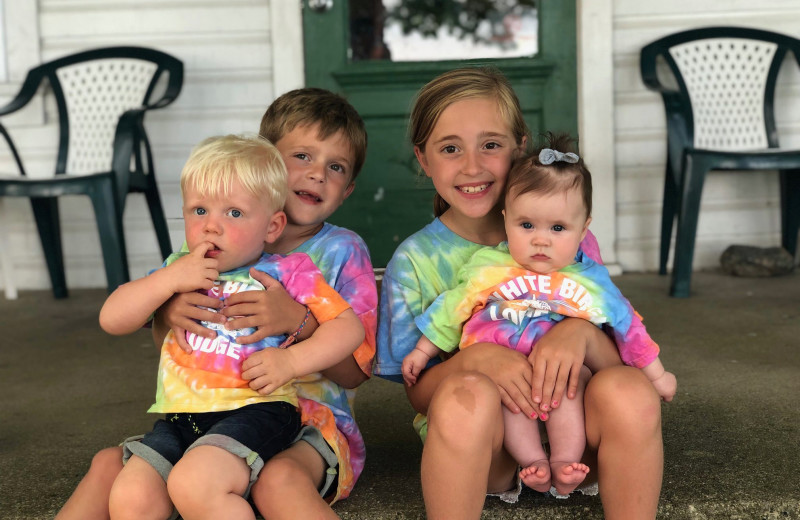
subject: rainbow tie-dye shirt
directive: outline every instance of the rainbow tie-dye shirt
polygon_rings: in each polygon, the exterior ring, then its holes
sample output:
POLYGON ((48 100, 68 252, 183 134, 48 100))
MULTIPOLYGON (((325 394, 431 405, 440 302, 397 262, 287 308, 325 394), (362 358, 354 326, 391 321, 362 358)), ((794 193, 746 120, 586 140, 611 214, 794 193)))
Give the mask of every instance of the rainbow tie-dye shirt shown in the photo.
POLYGON ((517 264, 509 253, 508 244, 503 243, 495 247, 486 247, 475 253, 458 273, 458 286, 441 294, 415 321, 422 333, 442 350, 450 352, 457 347, 464 348, 479 342, 489 342, 509 347, 528 355, 537 341, 556 323, 567 317, 581 318, 596 324, 610 327, 622 359, 625 364, 641 368, 651 363, 658 356, 659 348, 647 333, 635 311, 613 283, 605 267, 598 264, 579 251, 574 263, 558 271, 544 275, 531 272, 517 264))
MULTIPOLYGON (((329 285, 349 304, 360 320, 365 330, 365 339, 352 355, 364 374, 370 377, 375 354, 378 305, 377 287, 368 249, 362 238, 352 231, 326 222, 320 231, 296 248, 292 253, 306 253, 319 269, 329 285)), ((365 443, 354 417, 354 404, 356 389, 346 389, 326 378, 319 372, 295 379, 294 384, 303 424, 316 427, 334 452, 339 463, 336 493, 333 497, 324 497, 332 503, 349 496, 365 465, 366 454, 365 443)), ((184 243, 183 252, 188 251, 184 243)))
MULTIPOLYGON (((269 337, 253 344, 241 345, 236 343, 235 338, 253 333, 254 329, 225 330, 223 326, 203 322, 207 326, 215 330, 217 335, 212 341, 187 332, 186 339, 193 349, 192 353, 186 353, 179 347, 171 330, 168 334, 161 349, 156 400, 148 411, 152 413, 187 412, 209 412, 235 409, 258 402, 283 401, 297 405, 297 396, 292 384, 288 383, 268 395, 262 395, 248 386, 248 381, 241 378, 241 367, 244 360, 255 352, 268 348, 277 348, 286 339, 286 335, 269 337)), ((286 256, 264 254, 253 267, 280 281, 295 300, 306 305, 320 323, 334 318, 351 307, 326 281, 308 255, 299 253, 286 256)), ((250 290, 264 290, 263 286, 249 276, 250 265, 220 274, 218 282, 207 294, 216 298, 226 298, 235 293, 250 290)), ((187 253, 179 252, 170 256, 164 264, 167 265, 187 253)))
MULTIPOLYGON (((325 223, 321 230, 294 251, 308 254, 319 268, 328 282, 350 305, 363 324, 366 338, 353 355, 360 368, 366 375, 370 375, 375 351, 378 299, 374 273, 366 244, 356 233, 344 228, 325 223)), ((318 373, 296 379, 294 384, 299 400, 303 423, 318 428, 335 453, 339 462, 338 473, 338 487, 331 503, 349 496, 364 467, 366 455, 364 440, 354 417, 355 389, 345 389, 318 373)))

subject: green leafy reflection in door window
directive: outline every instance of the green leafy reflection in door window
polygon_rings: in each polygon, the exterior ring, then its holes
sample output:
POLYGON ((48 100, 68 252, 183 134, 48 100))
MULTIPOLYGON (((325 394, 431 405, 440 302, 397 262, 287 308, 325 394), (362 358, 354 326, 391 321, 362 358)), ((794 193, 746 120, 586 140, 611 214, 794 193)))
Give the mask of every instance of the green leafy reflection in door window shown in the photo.
POLYGON ((538 17, 535 0, 442 0, 433 2, 429 0, 349 0, 351 46, 349 50, 351 60, 431 61, 488 58, 509 58, 534 56, 538 51, 538 17))

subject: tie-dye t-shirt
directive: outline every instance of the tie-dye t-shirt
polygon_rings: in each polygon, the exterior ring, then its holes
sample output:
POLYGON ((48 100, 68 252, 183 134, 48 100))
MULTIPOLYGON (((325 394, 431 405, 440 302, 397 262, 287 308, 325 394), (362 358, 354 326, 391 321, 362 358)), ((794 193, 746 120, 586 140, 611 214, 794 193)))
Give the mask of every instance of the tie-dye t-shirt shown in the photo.
MULTIPOLYGON (((258 402, 284 401, 297 405, 297 399, 293 384, 289 383, 265 396, 248 387, 248 381, 241 378, 242 362, 253 353, 268 348, 278 348, 286 339, 286 335, 268 337, 256 343, 245 345, 236 344, 235 338, 253 333, 253 329, 226 330, 221 326, 212 324, 217 336, 212 341, 187 332, 186 339, 193 349, 192 353, 186 353, 178 345, 171 330, 168 334, 161 349, 156 400, 148 411, 152 413, 187 412, 208 412, 230 410, 258 402)), ((325 280, 308 255, 299 253, 286 256, 263 254, 254 267, 280 281, 295 300, 308 306, 318 321, 323 322, 334 318, 350 307, 325 280)), ((219 275, 218 284, 208 291, 209 297, 226 298, 235 293, 250 290, 263 290, 263 286, 249 276, 249 265, 219 275)), ((166 260, 167 265, 187 253, 175 253, 166 260)))
MULTIPOLYGON (((375 351, 378 300, 374 273, 366 244, 357 234, 347 229, 326 223, 321 230, 294 251, 308 254, 319 268, 330 285, 348 302, 363 324, 365 331, 365 340, 352 355, 366 375, 370 375, 375 351)), ((364 466, 366 453, 363 438, 354 418, 354 407, 355 389, 345 389, 318 373, 295 379, 294 385, 299 399, 303 423, 318 428, 339 459, 338 485, 333 502, 349 495, 364 466)))
MULTIPOLYGON (((383 378, 399 383, 403 382, 401 366, 404 358, 415 346, 422 334, 414 322, 440 294, 458 285, 457 275, 462 266, 467 263, 474 253, 486 246, 468 241, 450 230, 437 218, 407 239, 397 248, 385 271, 381 288, 380 315, 377 341, 376 362, 373 373, 383 378)), ((579 248, 589 257, 602 264, 597 242, 592 232, 588 232, 579 248)), ((424 441, 427 430, 427 421, 424 415, 418 414, 414 420, 414 426, 424 441)), ((436 356, 429 362, 429 366, 442 361, 436 356)))
POLYGON ((516 263, 509 253, 508 244, 504 242, 498 246, 481 248, 458 273, 458 286, 441 294, 415 321, 422 333, 442 350, 449 352, 459 346, 463 348, 481 342, 488 342, 506 346, 528 355, 537 341, 556 323, 567 317, 581 318, 596 324, 610 327, 624 364, 641 368, 649 364, 657 357, 659 349, 647 333, 639 317, 611 280, 607 269, 578 251, 575 263, 553 273, 542 275, 527 270, 516 263))
MULTIPOLYGON (((397 248, 385 271, 382 283, 377 352, 374 373, 383 378, 398 382, 403 382, 401 366, 403 359, 414 347, 422 334, 415 321, 440 294, 459 285, 458 273, 476 252, 486 246, 466 240, 449 229, 438 218, 408 238, 397 248)), ((590 258, 602 264, 595 236, 588 231, 580 249, 590 258)), ((438 357, 431 360, 430 365, 440 362, 438 357)))

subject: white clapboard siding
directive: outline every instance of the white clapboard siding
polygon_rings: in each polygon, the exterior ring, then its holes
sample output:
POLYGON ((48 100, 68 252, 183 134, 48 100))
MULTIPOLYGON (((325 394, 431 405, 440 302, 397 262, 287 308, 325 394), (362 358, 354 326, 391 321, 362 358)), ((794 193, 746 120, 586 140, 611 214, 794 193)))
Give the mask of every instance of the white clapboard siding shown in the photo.
MULTIPOLYGON (((155 47, 178 56, 185 64, 184 90, 178 100, 168 108, 148 114, 147 125, 153 146, 160 189, 175 246, 182 241, 178 176, 192 146, 206 136, 224 133, 255 132, 265 107, 279 94, 302 84, 302 28, 299 0, 48 0, 19 2, 5 2, 13 53, 8 56, 12 82, 0 85, 0 104, 15 94, 27 67, 83 49, 110 45, 131 44, 155 47)), ((722 2, 711 0, 613 0, 614 146, 616 165, 616 260, 625 271, 651 271, 657 269, 666 131, 661 97, 645 89, 639 75, 638 55, 642 46, 666 34, 693 27, 723 24, 758 27, 800 36, 800 3, 796 0, 729 0, 722 2)), ((778 194, 776 173, 715 172, 709 176, 703 198, 694 266, 699 269, 717 266, 720 252, 733 242, 767 246, 779 244, 778 194)), ((88 199, 65 198, 61 208, 68 287, 101 287, 105 284, 98 237, 88 199)), ((9 232, 15 281, 20 289, 49 288, 49 280, 27 200, 6 199, 2 219, 9 232)), ((55 118, 45 99, 4 120, 16 140, 27 167, 33 172, 51 170, 56 139, 55 118)), ((125 213, 125 224, 132 276, 140 276, 161 261, 143 197, 129 196, 125 213)), ((800 147, 800 73, 793 61, 783 68, 777 92, 777 120, 783 144, 800 147)), ((0 146, 0 171, 14 168, 7 151, 0 146)), ((587 29, 581 38, 591 39, 592 31, 587 29)))
MULTIPOLYGON (((24 22, 31 36, 38 30, 37 57, 28 59, 30 66, 84 49, 116 45, 138 45, 156 48, 176 56, 184 62, 184 84, 180 97, 169 107, 146 114, 146 125, 153 149, 156 173, 174 247, 179 246, 183 239, 178 178, 192 147, 206 136, 229 133, 256 133, 264 110, 275 97, 286 90, 302 85, 302 29, 299 0, 137 0, 38 0, 36 13, 24 22), (276 61, 282 64, 280 79, 273 77, 276 61)), ((63 197, 61 205, 62 229, 67 282, 70 288, 105 286, 104 268, 93 213, 87 197, 63 197)), ((2 217, 8 230, 15 282, 20 289, 49 289, 50 281, 27 199, 6 199, 2 217)), ((45 99, 21 113, 4 119, 30 172, 52 171, 57 136, 56 115, 45 99)), ((127 200, 124 218, 131 277, 139 277, 160 264, 160 254, 143 195, 130 195, 127 200)), ((18 82, 0 85, 0 103, 7 101, 18 91, 18 82)), ((0 146, 0 171, 14 170, 7 150, 0 146)))
MULTIPOLYGON (((639 71, 639 52, 644 45, 663 36, 686 29, 714 25, 750 26, 800 36, 800 2, 793 0, 766 0, 759 2, 732 0, 721 2, 710 0, 675 0, 668 2, 632 0, 614 0, 614 57, 617 247, 617 258, 624 271, 655 271, 658 265, 664 170, 666 162, 666 132, 664 110, 660 95, 644 88, 639 71)), ((694 269, 717 268, 721 252, 731 244, 746 244, 760 246, 780 245, 779 193, 776 172, 710 172, 704 188, 695 250, 694 269)), ((783 145, 800 147, 800 74, 794 57, 789 56, 784 64, 776 94, 776 118, 783 145)))

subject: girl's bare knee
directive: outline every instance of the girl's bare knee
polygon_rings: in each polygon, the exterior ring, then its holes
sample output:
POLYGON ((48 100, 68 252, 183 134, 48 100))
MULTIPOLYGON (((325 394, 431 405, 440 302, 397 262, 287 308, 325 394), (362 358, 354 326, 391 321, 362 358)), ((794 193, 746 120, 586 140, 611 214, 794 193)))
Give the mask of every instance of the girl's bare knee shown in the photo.
POLYGON ((477 372, 463 372, 446 377, 439 385, 429 407, 428 414, 428 434, 434 433, 445 438, 450 446, 454 447, 466 443, 485 443, 487 438, 491 437, 501 418, 501 398, 496 385, 486 376, 477 372))
POLYGON ((602 370, 593 376, 587 385, 584 398, 587 420, 587 433, 589 433, 590 422, 596 422, 600 429, 615 428, 634 436, 648 436, 661 431, 661 409, 660 398, 650 382, 639 369, 626 366, 617 366, 602 370))

